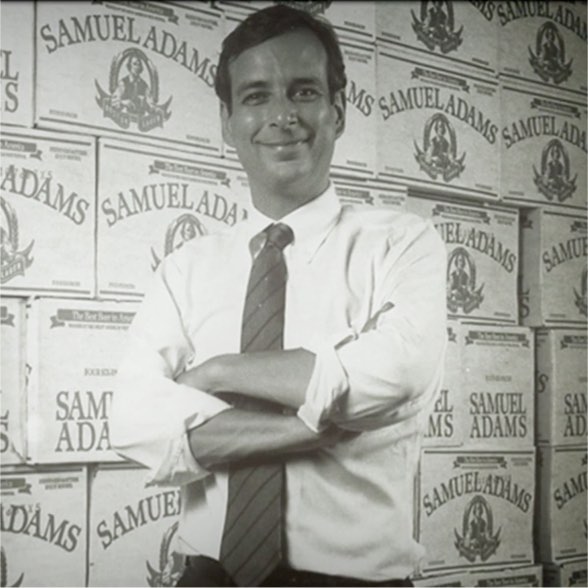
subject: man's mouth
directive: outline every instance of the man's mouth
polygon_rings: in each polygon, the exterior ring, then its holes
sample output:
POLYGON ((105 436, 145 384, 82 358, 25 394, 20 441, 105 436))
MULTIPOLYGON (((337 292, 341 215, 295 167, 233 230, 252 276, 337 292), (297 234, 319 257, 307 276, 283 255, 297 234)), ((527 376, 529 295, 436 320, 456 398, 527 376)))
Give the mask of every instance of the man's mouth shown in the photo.
POLYGON ((302 139, 298 140, 279 141, 271 142, 261 142, 262 146, 273 148, 284 148, 300 146, 308 141, 307 139, 302 139))

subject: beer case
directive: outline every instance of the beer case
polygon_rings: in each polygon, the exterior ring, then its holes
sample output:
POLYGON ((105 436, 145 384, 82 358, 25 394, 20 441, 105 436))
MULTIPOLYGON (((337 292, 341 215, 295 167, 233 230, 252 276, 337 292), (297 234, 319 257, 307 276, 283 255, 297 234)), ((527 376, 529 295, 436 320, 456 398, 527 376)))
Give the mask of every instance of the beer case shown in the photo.
POLYGON ((1 401, 0 420, 0 458, 2 466, 26 462, 26 412, 25 379, 25 324, 26 316, 25 299, 7 298, 2 297, 0 301, 0 342, 2 362, 0 397, 1 401))
POLYGON ((427 575, 450 573, 466 568, 470 571, 503 569, 507 567, 533 564, 533 514, 535 483, 534 451, 467 451, 451 449, 425 448, 422 452, 417 487, 417 539, 426 548, 427 553, 421 565, 421 571, 427 575))
POLYGON ((196 156, 193 152, 164 148, 155 148, 149 145, 104 138, 99 140, 99 182, 97 266, 98 295, 103 298, 129 299, 134 300, 142 298, 153 273, 164 257, 190 239, 228 228, 246 217, 251 199, 245 193, 247 186, 243 171, 225 161, 196 156), (125 162, 125 167, 120 169, 121 157, 125 162), (111 173, 114 168, 121 170, 115 174, 111 173))
POLYGON ((521 211, 521 224, 520 313, 521 323, 527 326, 566 327, 580 326, 585 327, 587 320, 587 267, 586 269, 588 223, 585 217, 547 209, 530 209, 521 211))
POLYGON ((554 587, 585 587, 587 584, 587 561, 585 557, 581 559, 557 564, 555 563, 548 563, 544 564, 544 572, 545 586, 554 587))
POLYGON ((536 443, 542 445, 555 445, 559 446, 578 445, 586 442, 587 424, 587 330, 563 329, 536 329, 535 333, 536 351, 536 443))
POLYGON ((518 324, 517 291, 517 278, 519 247, 519 210, 496 206, 483 206, 469 205, 436 198, 434 194, 409 190, 406 209, 432 221, 446 244, 448 257, 447 270, 447 311, 449 317, 504 324, 518 324))
POLYGON ((91 478, 89 524, 89 586, 175 586, 183 571, 185 557, 174 551, 180 511, 180 488, 151 486, 145 487, 146 469, 127 466, 121 467, 113 465, 98 465, 91 478))
POLYGON ((498 81, 494 78, 450 69, 447 64, 435 56, 423 57, 386 45, 377 47, 377 92, 379 108, 377 170, 378 176, 404 182, 411 186, 475 200, 497 201, 499 194, 499 159, 500 105, 498 81))
POLYGON ((535 3, 497 2, 495 17, 498 23, 500 43, 499 48, 499 71, 501 76, 507 76, 513 80, 530 82, 542 89, 547 87, 574 94, 580 100, 587 93, 586 26, 586 2, 577 2, 551 1, 545 3, 539 2, 535 3))
POLYGON ((543 586, 543 575, 541 565, 534 565, 487 572, 473 572, 471 575, 471 586, 488 588, 489 587, 517 587, 521 586, 532 587, 538 587, 543 586))
POLYGON ((400 211, 404 210, 407 197, 407 191, 406 186, 396 183, 379 181, 375 178, 355 178, 347 176, 340 176, 335 174, 330 177, 340 202, 344 205, 359 206, 370 206, 393 209, 400 211))
POLYGON ((586 130, 587 114, 586 97, 565 96, 560 93, 550 93, 544 89, 534 90, 528 86, 510 83, 503 79, 501 83, 502 115, 501 168, 501 199, 506 203, 530 207, 538 206, 567 209, 581 213, 585 211, 588 204, 586 178, 586 130))
POLYGON ((87 473, 85 467, 73 467, 58 469, 40 468, 34 469, 21 466, 3 470, 0 485, 1 502, 0 506, 2 538, 2 583, 7 586, 67 586, 78 587, 86 585, 87 532, 87 473))
POLYGON ((127 331, 137 309, 137 304, 63 299, 37 299, 31 303, 27 328, 28 400, 28 430, 29 452, 32 463, 65 463, 122 461, 120 457, 111 449, 109 435, 109 419, 112 397, 116 392, 113 388, 114 379, 123 354, 127 331))
POLYGON ((34 118, 34 81, 33 77, 34 67, 34 4, 32 0, 18 2, 14 1, 2 2, 0 6, 0 25, 1 31, 0 50, 0 80, 1 84, 0 109, 2 124, 32 127, 34 118))
POLYGON ((538 560, 546 562, 564 562, 581 557, 586 558, 587 552, 586 534, 587 522, 587 504, 586 500, 587 480, 587 449, 585 441, 580 447, 538 446, 537 468, 538 472, 538 507, 536 513, 536 533, 538 560))
POLYGON ((476 70, 483 75, 496 76, 498 65, 498 29, 496 21, 491 18, 494 8, 483 2, 416 2, 404 0, 392 2, 376 2, 376 42, 410 50, 425 60, 432 55, 444 58, 449 68, 459 70, 476 70))
POLYGON ((415 587, 432 587, 436 588, 451 587, 472 587, 470 571, 465 570, 451 574, 424 576, 411 578, 411 581, 415 587))
POLYGON ((220 155, 221 137, 217 98, 213 88, 223 31, 221 13, 207 3, 127 2, 66 2, 37 3, 36 54, 37 58, 36 107, 36 122, 38 126, 105 136, 122 135, 158 140, 167 143, 179 143, 213 155, 220 155))
POLYGON ((53 133, 29 129, 4 128, 0 140, 0 204, 2 213, 1 242, 1 282, 4 295, 26 295, 92 297, 95 292, 95 141, 91 137, 53 133))
POLYGON ((341 43, 347 77, 345 131, 337 140, 331 168, 333 172, 343 174, 369 177, 375 175, 376 167, 377 146, 375 140, 377 128, 376 93, 376 56, 374 46, 346 41, 341 43))
POLYGON ((534 395, 534 339, 532 329, 516 326, 493 326, 462 323, 461 358, 464 396, 468 399, 463 433, 464 445, 473 449, 531 449, 534 445, 535 400, 534 395))
POLYGON ((465 392, 462 379, 462 360, 461 356, 462 344, 461 326, 458 320, 448 320, 447 329, 447 343, 443 383, 430 413, 426 415, 427 421, 424 438, 422 443, 424 447, 443 447, 460 446, 464 443, 466 428, 465 424, 467 404, 464 402, 465 392))

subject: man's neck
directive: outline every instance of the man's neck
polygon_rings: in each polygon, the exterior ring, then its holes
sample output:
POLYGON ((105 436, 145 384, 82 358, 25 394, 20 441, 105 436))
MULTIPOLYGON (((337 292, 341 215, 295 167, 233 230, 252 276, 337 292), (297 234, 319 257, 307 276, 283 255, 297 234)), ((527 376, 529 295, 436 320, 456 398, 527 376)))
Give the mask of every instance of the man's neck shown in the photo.
POLYGON ((281 189, 272 190, 251 188, 251 195, 253 204, 257 210, 266 216, 274 220, 278 220, 321 195, 328 188, 328 179, 323 189, 318 190, 316 189, 302 192, 298 191, 292 191, 281 189))

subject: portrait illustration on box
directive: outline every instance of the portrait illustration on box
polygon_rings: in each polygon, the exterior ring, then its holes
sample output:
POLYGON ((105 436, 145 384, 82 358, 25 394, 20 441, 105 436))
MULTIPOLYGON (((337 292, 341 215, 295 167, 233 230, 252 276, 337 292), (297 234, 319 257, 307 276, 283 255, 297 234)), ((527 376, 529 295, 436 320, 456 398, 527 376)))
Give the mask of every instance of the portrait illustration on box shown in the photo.
POLYGON ((150 576, 146 578, 148 585, 152 587, 168 587, 175 586, 182 575, 184 568, 184 556, 172 550, 172 541, 179 525, 177 521, 164 533, 160 547, 159 570, 157 570, 150 565, 147 560, 146 564, 150 576))
POLYGON ((579 311, 581 315, 588 316, 588 303, 587 299, 588 293, 588 269, 584 266, 581 277, 579 290, 574 289, 575 299, 575 304, 579 311))
POLYGON ((576 184, 577 174, 572 178, 570 178, 570 163, 568 153, 564 146, 559 139, 552 139, 545 146, 542 151, 541 157, 540 172, 534 165, 533 168, 535 175, 534 182, 540 192, 550 201, 555 200, 559 202, 563 202, 572 196, 576 189, 576 184))
POLYGON ((128 129, 133 122, 141 132, 147 132, 157 127, 161 127, 171 116, 170 106, 172 99, 171 95, 164 104, 159 104, 159 78, 157 70, 149 58, 139 49, 134 47, 126 49, 119 54, 115 55, 111 63, 109 75, 108 92, 104 91, 96 79, 95 83, 98 94, 96 101, 105 117, 109 118, 121 128, 128 129))
POLYGON ((464 556, 469 562, 474 563, 477 557, 483 562, 495 553, 500 543, 500 527, 495 535, 493 532, 493 516, 491 507, 482 495, 475 495, 468 504, 465 509, 462 521, 462 532, 461 536, 455 528, 454 532, 456 540, 454 545, 462 556, 464 556))
POLYGON ((20 275, 24 275, 26 269, 31 266, 33 260, 31 253, 34 243, 34 239, 23 249, 19 250, 19 227, 16 213, 4 197, 0 196, 1 221, 0 228, 0 283, 6 283, 15 277, 20 275))
POLYGON ((153 258, 152 265, 152 270, 155 271, 161 262, 162 259, 173 251, 183 246, 186 242, 203 235, 207 235, 207 230, 200 220, 190 213, 184 213, 172 221, 168 227, 165 235, 164 252, 161 259, 156 253, 152 246, 151 250, 153 258))
POLYGON ((413 18, 412 27, 417 37, 430 51, 434 51, 438 47, 443 54, 448 53, 458 48, 462 42, 463 24, 456 32, 454 19, 453 2, 450 0, 434 0, 430 1, 424 0, 421 2, 419 17, 411 8, 411 13, 413 18))
POLYGON ((24 573, 21 573, 19 577, 14 584, 9 583, 8 576, 9 570, 7 558, 4 547, 0 547, 0 586, 4 587, 9 586, 16 588, 21 586, 22 582, 24 578, 24 573))
POLYGON ((456 247, 449 256, 447 264, 447 307, 451 312, 456 313, 461 309, 466 315, 479 307, 484 298, 482 292, 484 284, 476 289, 476 269, 474 260, 464 247, 456 247))
POLYGON ((440 176, 447 182, 459 176, 465 168, 464 164, 465 152, 458 158, 457 153, 457 142, 455 130, 445 115, 441 113, 436 113, 425 124, 423 135, 423 145, 422 150, 415 140, 414 145, 416 150, 415 157, 420 166, 433 180, 440 176))
POLYGON ((566 64, 565 45, 564 40, 554 23, 550 22, 546 22, 539 27, 536 35, 535 48, 535 53, 529 46, 529 61, 534 71, 543 81, 548 82, 551 80, 554 84, 560 84, 569 78, 572 73, 572 58, 566 64))

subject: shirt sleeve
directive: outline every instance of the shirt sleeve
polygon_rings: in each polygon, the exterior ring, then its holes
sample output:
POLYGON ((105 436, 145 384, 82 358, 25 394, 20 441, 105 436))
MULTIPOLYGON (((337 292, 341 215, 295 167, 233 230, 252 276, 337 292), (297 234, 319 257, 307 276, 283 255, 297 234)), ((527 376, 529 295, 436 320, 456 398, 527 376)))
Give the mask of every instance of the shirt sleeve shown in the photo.
POLYGON ((420 220, 410 224, 406 229, 390 236, 381 255, 375 262, 376 272, 373 296, 373 312, 359 333, 352 330, 311 349, 316 355, 315 367, 306 392, 305 402, 298 411, 298 416, 313 430, 317 431, 331 423, 354 430, 369 430, 399 423, 417 414, 432 401, 441 383, 446 342, 446 317, 445 284, 446 252, 444 243, 431 223, 420 220))
POLYGON ((110 418, 110 437, 113 448, 124 457, 137 462, 149 468, 148 483, 167 485, 185 484, 208 475, 208 471, 199 465, 191 453, 187 437, 187 430, 198 426, 230 407, 227 403, 207 393, 188 386, 175 383, 174 379, 188 367, 193 357, 193 347, 185 332, 180 310, 181 272, 169 257, 160 267, 129 329, 126 349, 117 374, 110 418))

